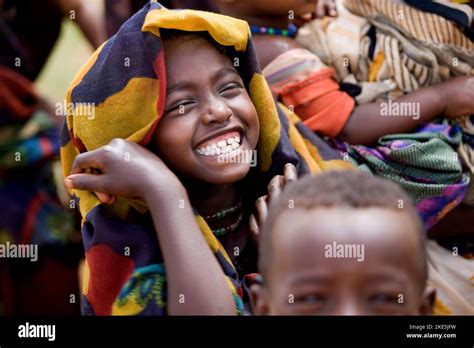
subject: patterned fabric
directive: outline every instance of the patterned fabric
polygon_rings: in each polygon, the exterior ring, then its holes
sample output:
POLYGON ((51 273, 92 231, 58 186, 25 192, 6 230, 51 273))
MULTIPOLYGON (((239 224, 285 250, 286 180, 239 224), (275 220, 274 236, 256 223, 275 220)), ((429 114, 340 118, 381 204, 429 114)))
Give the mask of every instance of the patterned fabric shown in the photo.
POLYGON ((417 210, 424 223, 425 229, 429 229, 462 201, 466 193, 470 178, 468 174, 462 174, 462 167, 455 150, 460 144, 462 135, 459 127, 440 124, 428 124, 421 127, 411 134, 402 134, 388 135, 380 138, 377 146, 372 148, 359 145, 349 145, 334 139, 334 143, 341 151, 347 155, 351 162, 360 169, 391 180, 399 184, 410 196, 416 205, 417 210))
MULTIPOLYGON (((344 82, 358 83, 364 91, 355 99, 360 103, 370 102, 380 97, 384 98, 389 97, 394 98, 422 87, 431 85, 454 76, 474 74, 474 44, 454 22, 435 14, 424 12, 401 1, 385 0, 363 0, 361 1, 342 1, 338 17, 329 24, 319 20, 313 21, 300 29, 297 39, 301 44, 323 59, 324 63, 336 68, 339 79, 344 82)), ((451 4, 451 6, 461 6, 472 12, 470 6, 451 4)))
POLYGON ((461 27, 441 16, 420 11, 402 2, 386 0, 370 0, 352 1, 344 0, 345 7, 355 14, 366 18, 370 21, 373 19, 386 23, 400 31, 407 39, 411 40, 431 49, 450 71, 457 75, 469 72, 474 64, 474 42, 469 39, 463 32, 461 27), (458 58, 458 64, 452 64, 454 58, 458 58))
POLYGON ((335 70, 323 64, 317 56, 305 49, 293 49, 280 55, 267 65, 262 71, 273 92, 285 105, 293 107, 296 113, 310 129, 323 135, 333 137, 339 134, 353 110, 355 105, 354 99, 340 90, 339 84, 334 80, 335 70))
MULTIPOLYGON (((79 153, 92 150, 104 145, 115 138, 124 138, 143 145, 147 144, 162 115, 166 88, 164 56, 160 39, 160 28, 206 32, 219 44, 225 46, 231 59, 238 58, 240 63, 237 67, 257 111, 261 127, 257 151, 258 167, 252 169, 252 177, 255 181, 255 193, 263 195, 270 179, 277 174, 282 174, 284 163, 293 163, 300 174, 329 170, 354 168, 347 162, 343 161, 338 152, 304 126, 296 115, 283 107, 277 106, 259 69, 247 22, 216 14, 189 10, 169 10, 154 2, 150 2, 122 26, 118 33, 97 50, 76 76, 67 94, 67 101, 74 104, 67 118, 67 129, 63 132, 61 153, 64 174, 68 175, 74 159, 79 153), (76 103, 95 103, 95 116, 91 117, 76 103), (127 57, 132 64, 124 65, 127 57)), ((111 208, 103 206, 93 193, 75 190, 70 193, 76 198, 83 218, 82 232, 86 255, 83 295, 83 313, 103 315, 116 314, 147 314, 166 315, 166 272, 152 220, 143 202, 119 200, 111 208)), ((239 312, 243 310, 243 288, 235 268, 226 252, 202 217, 196 216, 199 227, 227 277, 239 312)))
MULTIPOLYGON (((457 24, 462 27, 466 36, 473 40, 474 40, 474 31, 472 28, 471 30, 473 14, 472 8, 468 5, 458 4, 454 1, 446 0, 439 0, 435 1, 429 0, 405 0, 405 2, 411 6, 421 9, 421 10, 439 15, 457 24)), ((467 3, 470 1, 465 1, 463 2, 467 3)))
MULTIPOLYGON (((302 28, 297 40, 312 51, 315 55, 324 57, 330 66, 335 65, 340 81, 359 84, 363 91, 355 98, 359 104, 392 99, 426 86, 432 85, 454 75, 474 73, 469 63, 474 57, 471 43, 454 24, 442 17, 422 12, 399 1, 385 0, 363 0, 359 1, 342 1, 337 19, 324 26, 322 21, 314 21, 302 28), (451 56, 456 57, 457 64, 452 64, 451 56), (430 29, 437 26, 436 32, 430 29), (455 52, 464 52, 458 56, 455 52)), ((359 167, 381 176, 392 178, 403 186, 418 204, 418 208, 428 229, 466 196, 466 202, 472 202, 473 185, 468 191, 469 177, 472 173, 472 146, 468 144, 473 129, 467 119, 460 124, 462 132, 455 126, 433 124, 419 129, 411 134, 394 134, 380 139, 376 147, 352 146, 336 142, 337 146, 359 167), (448 172, 434 164, 441 156, 448 172), (455 154, 459 149, 462 162, 462 167, 455 154), (407 149, 403 150, 392 146, 401 144, 407 149), (442 151, 438 154, 427 151, 427 147, 434 151, 442 151), (431 156, 431 164, 425 161, 431 156), (423 179, 427 174, 429 179, 423 179)))
MULTIPOLYGON (((398 87, 389 97, 395 97, 403 93, 411 92, 421 87, 428 86, 457 75, 474 75, 474 43, 471 36, 467 35, 470 18, 473 12, 471 7, 446 1, 406 1, 407 4, 389 0, 366 0, 358 2, 344 1, 345 7, 357 15, 362 16, 372 24, 372 35, 369 30, 360 38, 360 60, 355 73, 359 81, 379 82, 393 79, 398 87)), ((472 158, 474 142, 470 141, 474 129, 468 117, 460 123, 462 130, 462 141, 458 150, 464 166, 472 174, 472 158)), ((474 187, 471 185, 464 202, 473 205, 474 187)))

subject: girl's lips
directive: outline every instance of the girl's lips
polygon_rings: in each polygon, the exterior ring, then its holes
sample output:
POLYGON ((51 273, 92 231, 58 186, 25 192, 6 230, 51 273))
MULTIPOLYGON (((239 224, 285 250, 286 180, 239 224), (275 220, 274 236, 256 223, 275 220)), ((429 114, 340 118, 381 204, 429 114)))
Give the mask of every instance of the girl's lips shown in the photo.
POLYGON ((218 143, 223 141, 227 142, 228 139, 233 138, 240 138, 240 133, 236 131, 231 131, 224 134, 215 137, 200 144, 196 147, 197 149, 206 148, 207 146, 211 146, 214 144, 218 145, 218 143))

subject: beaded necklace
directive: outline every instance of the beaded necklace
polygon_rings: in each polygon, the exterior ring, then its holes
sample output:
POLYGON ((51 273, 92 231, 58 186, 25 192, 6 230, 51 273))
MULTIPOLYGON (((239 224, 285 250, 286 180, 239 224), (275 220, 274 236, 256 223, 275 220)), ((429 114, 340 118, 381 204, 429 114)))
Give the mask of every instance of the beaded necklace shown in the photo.
POLYGON ((209 222, 209 221, 213 221, 218 220, 233 213, 242 207, 242 203, 240 201, 239 203, 232 207, 221 210, 214 214, 210 215, 204 217, 205 220, 209 222))
MULTIPOLYGON (((208 223, 212 221, 217 221, 238 211, 242 209, 242 202, 240 202, 232 207, 221 210, 211 215, 205 216, 204 218, 208 223)), ((236 230, 240 225, 242 221, 243 217, 243 213, 241 212, 238 217, 236 221, 230 225, 222 228, 214 229, 212 231, 215 236, 221 236, 236 230)))
POLYGON ((213 229, 212 231, 215 236, 222 236, 229 233, 234 231, 239 227, 241 223, 243 218, 243 214, 241 213, 237 219, 236 222, 224 228, 213 229))
POLYGON ((253 34, 275 35, 276 36, 295 37, 298 30, 298 28, 293 24, 289 24, 287 28, 288 29, 282 29, 270 27, 251 25, 250 27, 252 35, 253 34))

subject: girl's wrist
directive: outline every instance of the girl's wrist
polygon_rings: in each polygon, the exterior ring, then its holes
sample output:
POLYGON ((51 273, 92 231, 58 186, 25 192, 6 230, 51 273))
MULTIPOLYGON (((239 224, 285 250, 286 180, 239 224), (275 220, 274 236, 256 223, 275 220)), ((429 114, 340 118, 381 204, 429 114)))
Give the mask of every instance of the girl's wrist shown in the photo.
POLYGON ((147 204, 156 204, 160 205, 165 204, 170 204, 174 205, 173 202, 174 201, 180 202, 181 200, 185 201, 188 199, 186 190, 178 179, 171 178, 164 180, 160 180, 160 182, 156 184, 156 180, 145 184, 142 190, 143 194, 142 193, 143 198, 147 204))

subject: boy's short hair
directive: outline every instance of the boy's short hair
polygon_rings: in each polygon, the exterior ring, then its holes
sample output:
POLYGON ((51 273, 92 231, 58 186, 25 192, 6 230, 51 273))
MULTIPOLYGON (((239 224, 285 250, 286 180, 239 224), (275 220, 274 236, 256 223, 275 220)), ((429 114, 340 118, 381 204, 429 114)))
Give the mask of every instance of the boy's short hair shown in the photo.
POLYGON ((427 277, 427 270, 425 244, 425 235, 422 223, 413 203, 406 193, 396 184, 388 180, 376 177, 368 173, 361 171, 332 171, 312 176, 308 175, 287 186, 282 193, 270 206, 267 220, 264 222, 259 239, 259 269, 265 281, 273 256, 273 236, 277 220, 284 212, 294 209, 334 208, 338 207, 358 209, 371 208, 383 208, 405 213, 410 215, 418 233, 420 249, 420 264, 424 285, 427 277))

